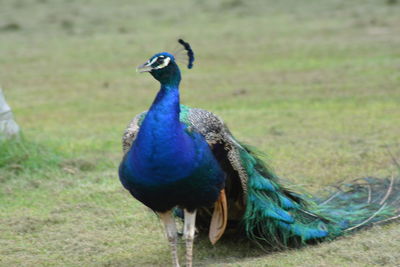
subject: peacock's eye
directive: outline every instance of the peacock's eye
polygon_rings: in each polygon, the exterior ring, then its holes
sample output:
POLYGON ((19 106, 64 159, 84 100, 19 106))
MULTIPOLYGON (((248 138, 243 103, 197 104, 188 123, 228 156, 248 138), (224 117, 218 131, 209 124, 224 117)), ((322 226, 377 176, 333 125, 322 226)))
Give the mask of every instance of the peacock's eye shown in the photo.
POLYGON ((160 69, 166 67, 169 63, 171 59, 171 58, 161 55, 162 56, 154 57, 150 63, 153 69, 160 69))

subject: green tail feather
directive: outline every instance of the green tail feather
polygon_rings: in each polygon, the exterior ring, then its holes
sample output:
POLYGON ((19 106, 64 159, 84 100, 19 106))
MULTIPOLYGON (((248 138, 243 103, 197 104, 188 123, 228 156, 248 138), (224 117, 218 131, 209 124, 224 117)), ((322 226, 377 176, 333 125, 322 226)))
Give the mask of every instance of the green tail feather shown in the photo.
POLYGON ((280 248, 305 244, 307 241, 329 239, 381 222, 386 222, 398 218, 400 213, 400 179, 384 179, 368 178, 362 179, 337 187, 326 198, 316 197, 310 197, 292 192, 282 186, 277 176, 247 147, 243 145, 239 149, 242 164, 246 171, 248 177, 246 211, 243 217, 243 223, 247 236, 253 240, 265 242, 274 248, 280 248))

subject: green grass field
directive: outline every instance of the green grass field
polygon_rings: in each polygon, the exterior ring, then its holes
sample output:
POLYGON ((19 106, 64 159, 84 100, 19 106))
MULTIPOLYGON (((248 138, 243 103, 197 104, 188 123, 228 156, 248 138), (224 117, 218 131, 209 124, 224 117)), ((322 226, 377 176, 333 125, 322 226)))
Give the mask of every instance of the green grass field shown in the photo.
MULTIPOLYGON (((148 74, 138 75, 134 67, 144 62, 154 53, 177 48, 176 41, 180 36, 190 42, 196 54, 194 70, 183 69, 182 102, 190 106, 208 109, 223 118, 237 138, 255 146, 268 155, 270 163, 279 175, 312 192, 332 183, 367 176, 387 177, 397 172, 387 148, 399 159, 400 153, 400 2, 395 0, 296 0, 268 1, 221 0, 191 1, 21 0, 2 0, 0 4, 0 83, 23 131, 24 141, 0 144, 0 266, 165 266, 170 264, 170 254, 162 226, 154 215, 122 189, 116 173, 121 156, 120 139, 125 126, 134 115, 148 108, 158 89, 158 83, 148 74)), ((201 235, 195 243, 195 266, 398 266, 400 259, 400 224, 394 224, 378 227, 330 242, 301 249, 278 252, 265 252, 248 242, 225 238, 214 247, 201 235)))

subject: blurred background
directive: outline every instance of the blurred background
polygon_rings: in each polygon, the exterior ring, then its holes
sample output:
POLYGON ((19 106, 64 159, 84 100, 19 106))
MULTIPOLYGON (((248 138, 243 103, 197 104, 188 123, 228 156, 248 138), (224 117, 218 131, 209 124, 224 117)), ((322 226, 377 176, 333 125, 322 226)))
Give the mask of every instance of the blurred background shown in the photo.
MULTIPOLYGON (((312 192, 332 183, 370 175, 384 177, 396 172, 391 155, 400 159, 400 2, 396 0, 288 0, 274 1, 214 0, 194 1, 18 0, 0 0, 0 85, 23 133, 23 140, 0 143, 0 266, 162 266, 170 258, 161 227, 154 216, 122 189, 117 176, 117 167, 122 155, 120 141, 124 128, 133 116, 149 107, 159 87, 158 83, 148 74, 137 74, 134 68, 159 51, 173 51, 178 47, 177 39, 182 38, 191 44, 196 58, 193 70, 188 70, 182 62, 181 101, 189 106, 207 109, 223 118, 237 138, 257 147, 268 155, 269 161, 279 175, 312 192)), ((241 246, 223 241, 213 248, 204 237, 196 243, 195 265, 220 266, 342 266, 350 263, 364 265, 386 264, 394 265, 400 261, 400 227, 392 225, 331 243, 302 250, 267 254, 248 244, 241 246)))

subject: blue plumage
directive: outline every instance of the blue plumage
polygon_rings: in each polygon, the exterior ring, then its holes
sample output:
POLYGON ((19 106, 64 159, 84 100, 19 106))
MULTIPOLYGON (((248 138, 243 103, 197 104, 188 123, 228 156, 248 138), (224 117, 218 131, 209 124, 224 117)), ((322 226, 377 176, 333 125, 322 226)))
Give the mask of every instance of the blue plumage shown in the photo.
POLYGON ((259 179, 253 179, 249 180, 249 185, 255 189, 272 191, 276 191, 277 188, 276 187, 271 180, 266 179, 265 180, 263 176, 256 171, 255 171, 254 175, 257 177, 259 177, 259 179))

